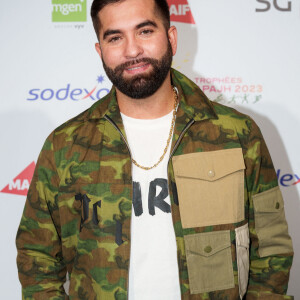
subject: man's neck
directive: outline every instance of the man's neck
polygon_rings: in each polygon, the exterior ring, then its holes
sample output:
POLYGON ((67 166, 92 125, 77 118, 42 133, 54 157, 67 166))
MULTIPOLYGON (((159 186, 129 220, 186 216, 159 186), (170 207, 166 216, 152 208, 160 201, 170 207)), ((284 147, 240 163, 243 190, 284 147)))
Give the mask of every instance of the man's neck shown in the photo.
POLYGON ((141 119, 152 119, 159 118, 171 112, 174 107, 174 94, 171 83, 170 74, 166 78, 161 87, 151 96, 143 99, 134 99, 129 97, 117 90, 117 99, 120 111, 122 113, 127 116, 134 118, 141 119))

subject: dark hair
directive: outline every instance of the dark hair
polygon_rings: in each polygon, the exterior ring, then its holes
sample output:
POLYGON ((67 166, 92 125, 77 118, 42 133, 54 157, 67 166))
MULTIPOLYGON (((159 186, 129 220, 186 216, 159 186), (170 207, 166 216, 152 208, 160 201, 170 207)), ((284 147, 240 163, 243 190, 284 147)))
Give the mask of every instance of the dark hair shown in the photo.
MULTIPOLYGON (((99 40, 99 37, 100 21, 97 15, 104 7, 110 4, 117 3, 123 1, 127 1, 125 0, 94 0, 91 7, 91 16, 93 24, 97 36, 99 40)), ((170 24, 170 16, 169 7, 167 1, 168 0, 154 0, 156 9, 157 11, 161 16, 163 20, 165 28, 169 30, 170 24)))

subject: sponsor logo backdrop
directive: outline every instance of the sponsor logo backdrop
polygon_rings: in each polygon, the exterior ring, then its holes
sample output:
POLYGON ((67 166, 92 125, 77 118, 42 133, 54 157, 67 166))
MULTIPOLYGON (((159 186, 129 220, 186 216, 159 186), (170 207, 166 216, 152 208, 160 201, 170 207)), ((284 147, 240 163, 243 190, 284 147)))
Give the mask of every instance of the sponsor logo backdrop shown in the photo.
MULTIPOLYGON (((1 245, 0 250, 1 297, 5 299, 21 299, 21 288, 17 277, 15 239, 27 192, 39 152, 46 137, 57 126, 90 106, 99 98, 107 94, 111 85, 104 72, 99 58, 94 49, 96 38, 89 15, 92 0, 80 0, 24 1, 18 0, 13 2, 5 1, 0 12, 0 31, 2 39, 0 54, 1 107, 0 112, 1 139, 0 210, 1 245)), ((296 33, 300 23, 300 2, 283 0, 271 1, 250 0, 246 1, 232 0, 169 0, 172 22, 179 30, 179 48, 174 60, 173 66, 193 79, 203 90, 210 99, 235 108, 250 115, 260 126, 268 145, 278 174, 279 184, 284 195, 289 228, 294 243, 295 257, 288 293, 300 298, 300 288, 298 282, 300 275, 300 239, 298 231, 300 227, 300 166, 299 153, 300 103, 298 88, 300 84, 300 35, 296 33)))

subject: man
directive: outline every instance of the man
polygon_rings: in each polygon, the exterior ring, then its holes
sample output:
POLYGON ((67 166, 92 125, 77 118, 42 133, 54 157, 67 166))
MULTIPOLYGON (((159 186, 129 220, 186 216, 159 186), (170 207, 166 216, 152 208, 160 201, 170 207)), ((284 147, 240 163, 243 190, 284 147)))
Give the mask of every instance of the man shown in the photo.
POLYGON ((114 85, 109 95, 100 100, 89 109, 53 131, 46 141, 40 155, 29 191, 17 237, 19 277, 23 285, 23 299, 67 299, 63 285, 68 272, 70 278, 69 299, 138 299, 202 300, 207 299, 293 299, 292 295, 285 297, 293 253, 284 213, 283 202, 270 156, 260 131, 252 119, 232 109, 209 101, 199 88, 182 74, 170 68, 177 45, 177 29, 171 25, 166 1, 142 0, 93 0, 91 13, 99 43, 95 44, 106 72, 114 85))

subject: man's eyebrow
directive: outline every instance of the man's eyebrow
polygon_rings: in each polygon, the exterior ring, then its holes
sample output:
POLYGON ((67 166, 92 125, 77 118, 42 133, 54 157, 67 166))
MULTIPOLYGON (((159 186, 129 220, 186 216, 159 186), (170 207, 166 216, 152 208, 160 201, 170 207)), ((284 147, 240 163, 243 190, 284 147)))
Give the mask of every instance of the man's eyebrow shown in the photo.
POLYGON ((152 26, 156 28, 158 27, 156 23, 153 21, 148 20, 146 21, 141 23, 136 26, 136 29, 139 29, 146 26, 152 26))
POLYGON ((121 32, 120 30, 106 30, 103 35, 103 39, 107 39, 105 38, 110 35, 122 33, 121 32))
MULTIPOLYGON (((141 23, 136 26, 136 29, 138 29, 142 28, 146 26, 151 26, 156 28, 158 27, 156 23, 153 21, 147 20, 141 23)), ((120 34, 121 32, 121 30, 115 29, 116 30, 110 29, 109 29, 105 31, 103 35, 103 39, 106 39, 107 37, 107 36, 115 34, 120 34)))

